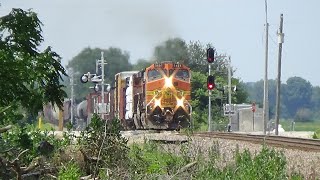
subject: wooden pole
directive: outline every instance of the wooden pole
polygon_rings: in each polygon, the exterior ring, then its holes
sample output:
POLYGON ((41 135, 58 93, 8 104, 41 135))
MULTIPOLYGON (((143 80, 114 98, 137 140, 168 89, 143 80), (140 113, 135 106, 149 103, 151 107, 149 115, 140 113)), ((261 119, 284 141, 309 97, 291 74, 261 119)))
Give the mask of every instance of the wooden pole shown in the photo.
POLYGON ((59 108, 59 124, 58 128, 60 128, 57 130, 62 131, 63 131, 63 110, 60 110, 59 108))

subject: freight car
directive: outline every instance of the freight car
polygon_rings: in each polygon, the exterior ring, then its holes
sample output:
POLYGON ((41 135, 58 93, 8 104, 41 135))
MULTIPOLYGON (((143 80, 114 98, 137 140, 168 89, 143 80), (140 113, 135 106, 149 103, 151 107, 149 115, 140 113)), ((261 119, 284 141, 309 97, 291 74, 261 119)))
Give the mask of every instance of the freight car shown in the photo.
MULTIPOLYGON (((141 71, 131 71, 121 72, 115 75, 115 83, 108 93, 105 94, 105 103, 109 105, 107 107, 106 119, 111 119, 115 118, 120 120, 125 129, 162 129, 171 130, 189 127, 191 122, 191 116, 192 108, 190 104, 191 96, 191 83, 190 85, 191 76, 190 69, 185 65, 169 61, 153 64, 141 71)), ((96 94, 88 97, 88 102, 96 102, 101 103, 101 98, 96 94), (98 97, 95 101, 89 100, 93 97, 98 97)), ((93 111, 93 103, 88 103, 89 105, 88 111, 93 111)))

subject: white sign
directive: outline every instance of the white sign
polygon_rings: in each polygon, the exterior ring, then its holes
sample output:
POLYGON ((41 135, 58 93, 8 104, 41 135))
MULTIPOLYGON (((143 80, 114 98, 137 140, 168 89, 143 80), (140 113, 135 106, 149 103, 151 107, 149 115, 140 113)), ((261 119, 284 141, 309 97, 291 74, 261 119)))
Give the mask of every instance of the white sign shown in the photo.
POLYGON ((98 106, 98 114, 108 114, 106 113, 110 112, 110 105, 105 103, 103 104, 104 103, 99 103, 98 106))

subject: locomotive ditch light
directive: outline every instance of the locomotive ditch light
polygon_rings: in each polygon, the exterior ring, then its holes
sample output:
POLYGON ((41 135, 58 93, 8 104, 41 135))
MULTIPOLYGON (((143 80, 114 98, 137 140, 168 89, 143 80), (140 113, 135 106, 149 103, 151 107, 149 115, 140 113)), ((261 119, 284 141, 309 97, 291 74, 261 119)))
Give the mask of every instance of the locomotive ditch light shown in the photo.
POLYGON ((172 87, 172 78, 170 77, 171 78, 166 77, 165 80, 165 87, 172 87))
POLYGON ((177 99, 177 106, 180 107, 181 105, 181 108, 184 104, 184 100, 182 99, 177 99))
POLYGON ((161 99, 155 99, 155 107, 159 106, 160 108, 161 106, 161 99))

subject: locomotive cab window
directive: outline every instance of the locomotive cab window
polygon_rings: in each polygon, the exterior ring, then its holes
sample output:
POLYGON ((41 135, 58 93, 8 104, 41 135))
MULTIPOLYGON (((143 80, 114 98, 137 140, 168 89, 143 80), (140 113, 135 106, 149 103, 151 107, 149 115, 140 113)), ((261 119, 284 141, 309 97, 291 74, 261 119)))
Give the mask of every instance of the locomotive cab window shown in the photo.
POLYGON ((189 75, 189 71, 185 69, 179 69, 175 75, 176 78, 179 79, 186 81, 188 81, 190 76, 189 75))
POLYGON ((153 70, 149 70, 148 73, 148 80, 151 81, 155 80, 160 79, 162 78, 162 74, 156 69, 151 69, 153 70))

